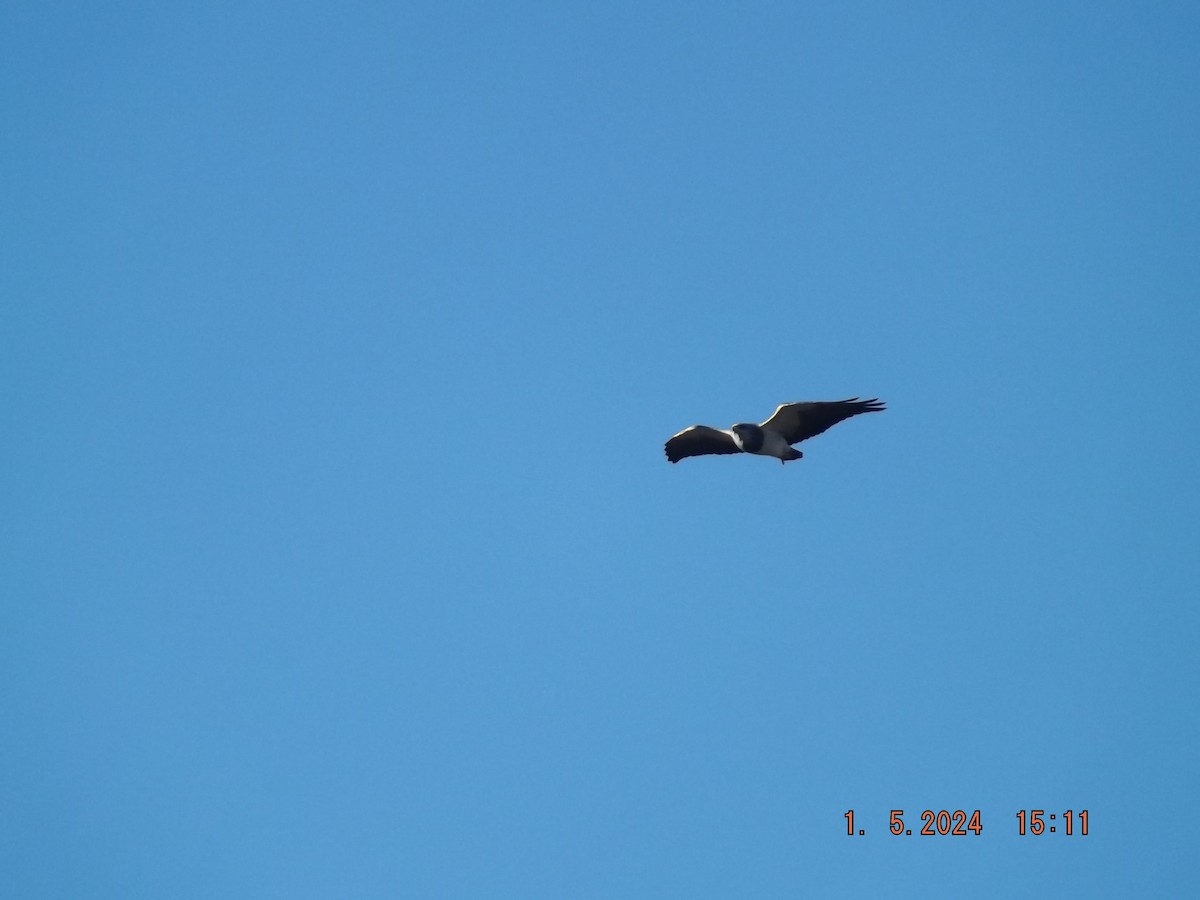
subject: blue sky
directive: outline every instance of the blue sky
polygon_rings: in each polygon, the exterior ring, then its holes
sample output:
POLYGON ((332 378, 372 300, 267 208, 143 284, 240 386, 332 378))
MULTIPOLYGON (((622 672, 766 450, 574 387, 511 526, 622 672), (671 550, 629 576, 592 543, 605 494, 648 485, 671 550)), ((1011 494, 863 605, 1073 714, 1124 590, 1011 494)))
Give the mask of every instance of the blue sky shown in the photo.
POLYGON ((1187 3, 285 3, 238 4, 8 3, 0 13, 0 410, 3 416, 0 572, 0 885, 9 897, 754 897, 917 895, 1185 896, 1195 891, 1199 488, 1195 469, 1200 210, 1200 12, 1187 3), (729 456, 666 464, 661 443, 684 425, 762 419, 781 401, 878 395, 890 406, 805 443, 802 463, 729 456), (890 836, 889 810, 981 810, 980 836, 890 836), (1018 809, 1089 810, 1090 835, 1017 836, 1018 809), (848 808, 865 836, 845 835, 848 808))

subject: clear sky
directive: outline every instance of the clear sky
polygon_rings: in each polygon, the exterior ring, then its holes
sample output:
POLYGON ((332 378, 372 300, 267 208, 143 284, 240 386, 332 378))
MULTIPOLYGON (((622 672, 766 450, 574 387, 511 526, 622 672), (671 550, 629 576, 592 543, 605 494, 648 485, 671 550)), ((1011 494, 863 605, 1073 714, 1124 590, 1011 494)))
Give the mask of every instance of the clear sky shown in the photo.
POLYGON ((12 3, 0 8, 0 892, 5 897, 775 898, 849 896, 1192 896, 1196 895, 1200 485, 1196 472, 1200 267, 1200 11, 1195 3, 566 3, 12 3), (889 410, 852 420, 803 445, 803 462, 721 456, 667 464, 662 441, 686 425, 764 419, 779 402, 880 396, 889 410), (924 810, 981 810, 981 835, 917 835, 924 810), (1057 813, 1054 835, 1018 836, 1020 809, 1057 813), (1061 813, 1087 809, 1089 836, 1063 834, 1061 813), (911 836, 888 834, 889 810, 903 808, 911 836))

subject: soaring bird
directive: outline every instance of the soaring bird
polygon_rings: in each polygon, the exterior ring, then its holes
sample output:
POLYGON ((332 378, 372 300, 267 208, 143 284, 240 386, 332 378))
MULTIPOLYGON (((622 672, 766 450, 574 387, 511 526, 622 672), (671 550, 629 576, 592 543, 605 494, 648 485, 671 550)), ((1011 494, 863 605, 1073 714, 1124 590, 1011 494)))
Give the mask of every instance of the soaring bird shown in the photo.
POLYGON ((834 401, 800 402, 780 405, 768 419, 760 424, 744 423, 733 424, 729 430, 722 430, 703 425, 693 425, 674 435, 665 444, 666 456, 672 464, 686 457, 713 454, 733 454, 742 452, 778 458, 782 463, 802 458, 803 454, 790 446, 822 433, 843 420, 862 413, 884 411, 885 405, 877 399, 863 400, 855 397, 846 400, 834 401))

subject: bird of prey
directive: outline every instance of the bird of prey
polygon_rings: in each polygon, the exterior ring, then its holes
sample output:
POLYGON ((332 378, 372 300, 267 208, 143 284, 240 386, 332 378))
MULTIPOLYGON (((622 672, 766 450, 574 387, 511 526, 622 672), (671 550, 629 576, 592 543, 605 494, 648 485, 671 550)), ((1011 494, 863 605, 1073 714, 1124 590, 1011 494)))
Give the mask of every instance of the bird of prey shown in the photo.
POLYGON ((855 397, 839 401, 800 402, 780 405, 768 419, 760 424, 744 423, 733 424, 729 430, 722 430, 703 425, 690 426, 672 437, 665 444, 666 456, 672 464, 686 457, 713 454, 749 453, 777 458, 783 463, 802 458, 803 454, 790 446, 822 433, 843 420, 862 413, 884 411, 885 405, 877 399, 863 400, 855 397))

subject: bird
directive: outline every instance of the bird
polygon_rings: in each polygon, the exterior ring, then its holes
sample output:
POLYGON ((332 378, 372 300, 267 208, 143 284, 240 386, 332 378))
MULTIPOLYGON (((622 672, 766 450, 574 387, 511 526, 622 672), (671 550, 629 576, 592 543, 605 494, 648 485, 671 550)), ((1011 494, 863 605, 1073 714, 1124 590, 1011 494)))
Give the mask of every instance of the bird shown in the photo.
POLYGON ((811 401, 781 404, 762 424, 736 423, 727 431, 704 425, 693 425, 672 436, 664 446, 667 458, 672 464, 691 456, 746 453, 777 458, 781 463, 801 459, 804 454, 790 446, 822 433, 843 420, 863 413, 885 411, 885 404, 876 398, 865 400, 854 397, 838 401, 811 401))

